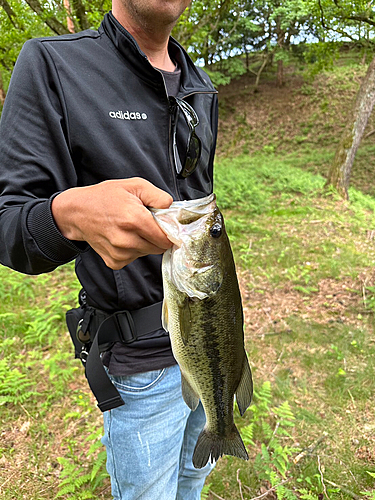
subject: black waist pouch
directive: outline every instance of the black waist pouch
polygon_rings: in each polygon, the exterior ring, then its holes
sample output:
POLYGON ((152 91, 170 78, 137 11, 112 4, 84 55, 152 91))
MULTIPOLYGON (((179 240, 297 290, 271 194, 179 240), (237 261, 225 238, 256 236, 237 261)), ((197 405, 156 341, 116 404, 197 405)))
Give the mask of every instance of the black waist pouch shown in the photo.
MULTIPOLYGON (((66 316, 66 321, 69 332, 74 345, 75 357, 81 360, 85 368, 85 374, 91 389, 97 399, 99 408, 104 411, 123 405, 124 403, 119 393, 108 377, 101 360, 101 353, 107 350, 116 342, 129 344, 141 337, 146 337, 156 330, 162 330, 161 319, 162 301, 134 311, 123 310, 110 314, 90 306, 80 300, 81 306, 67 311, 66 316)), ((161 335, 166 334, 163 330, 161 335)))
POLYGON ((87 342, 83 342, 79 340, 78 335, 79 330, 85 316, 86 311, 86 307, 79 307, 67 311, 66 316, 66 321, 67 325, 72 341, 74 345, 75 357, 77 359, 81 359, 81 355, 82 351, 90 342, 90 338, 87 339, 87 342))

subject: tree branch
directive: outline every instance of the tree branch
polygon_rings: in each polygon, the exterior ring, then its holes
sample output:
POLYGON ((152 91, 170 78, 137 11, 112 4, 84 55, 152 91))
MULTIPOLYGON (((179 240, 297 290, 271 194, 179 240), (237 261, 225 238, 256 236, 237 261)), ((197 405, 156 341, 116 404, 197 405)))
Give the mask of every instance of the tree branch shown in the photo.
POLYGON ((321 0, 318 1, 321 15, 321 20, 322 26, 325 30, 326 28, 326 27, 324 19, 324 13, 323 8, 321 2, 321 0))
POLYGON ((59 21, 55 17, 51 15, 46 15, 44 9, 39 1, 40 0, 26 0, 26 2, 30 7, 44 22, 52 31, 59 35, 66 34, 70 31, 59 21))
POLYGON ((85 30, 90 28, 90 24, 87 17, 86 10, 82 2, 82 0, 71 0, 71 4, 75 14, 78 20, 79 26, 81 30, 85 30))
POLYGON ((17 17, 16 15, 9 4, 7 0, 0 0, 0 6, 3 8, 11 22, 16 29, 19 29, 19 25, 18 27, 17 24, 14 19, 18 18, 17 17))
POLYGON ((363 497, 356 494, 347 488, 343 486, 337 484, 333 482, 326 479, 327 480, 325 481, 334 487, 339 489, 344 493, 351 497, 355 500, 361 500, 363 497))
POLYGON ((364 140, 365 139, 369 137, 374 134, 375 134, 375 129, 371 131, 364 136, 364 140))
MULTIPOLYGON (((283 480, 279 483, 262 494, 258 496, 251 498, 251 500, 259 500, 266 497, 271 493, 276 491, 278 487, 288 482, 290 478, 286 478, 288 479, 283 480)), ((245 488, 250 491, 250 489, 248 486, 244 485, 245 488)))
POLYGON ((354 37, 349 33, 348 33, 344 30, 341 29, 337 27, 338 28, 330 28, 330 30, 344 37, 346 37, 353 41, 354 42, 358 42, 358 39, 354 37))
POLYGON ((345 19, 352 20, 357 21, 364 22, 371 25, 371 26, 375 26, 375 21, 364 15, 356 15, 354 16, 349 16, 345 19))
POLYGON ((6 70, 11 73, 12 72, 12 68, 2 59, 0 59, 0 66, 1 64, 4 68, 6 70))

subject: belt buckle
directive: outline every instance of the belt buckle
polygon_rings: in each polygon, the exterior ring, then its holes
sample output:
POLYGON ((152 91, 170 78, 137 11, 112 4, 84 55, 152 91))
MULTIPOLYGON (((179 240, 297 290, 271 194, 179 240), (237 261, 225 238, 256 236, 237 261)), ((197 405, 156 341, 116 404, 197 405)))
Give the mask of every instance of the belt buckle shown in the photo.
POLYGON ((130 311, 124 310, 116 314, 116 318, 118 327, 120 333, 121 341, 126 344, 132 343, 138 339, 137 334, 136 327, 132 316, 130 311), (126 318, 126 321, 123 320, 126 318))
POLYGON ((79 320, 76 331, 76 336, 80 343, 81 342, 83 344, 88 344, 86 343, 90 342, 90 334, 89 330, 83 331, 82 328, 83 323, 84 319, 83 318, 79 320))

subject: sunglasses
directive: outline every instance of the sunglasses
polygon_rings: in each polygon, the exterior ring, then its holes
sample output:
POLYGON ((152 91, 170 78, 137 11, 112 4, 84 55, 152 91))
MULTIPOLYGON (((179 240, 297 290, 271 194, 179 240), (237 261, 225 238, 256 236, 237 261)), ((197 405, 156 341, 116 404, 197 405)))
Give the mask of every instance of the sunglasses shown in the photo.
POLYGON ((189 134, 186 147, 186 157, 184 165, 182 165, 177 146, 177 120, 175 120, 173 135, 173 152, 175 165, 178 176, 185 178, 192 174, 196 168, 201 155, 201 142, 195 132, 195 130, 199 123, 199 119, 194 109, 186 102, 176 97, 170 97, 173 103, 175 103, 178 108, 183 114, 189 129, 189 134))

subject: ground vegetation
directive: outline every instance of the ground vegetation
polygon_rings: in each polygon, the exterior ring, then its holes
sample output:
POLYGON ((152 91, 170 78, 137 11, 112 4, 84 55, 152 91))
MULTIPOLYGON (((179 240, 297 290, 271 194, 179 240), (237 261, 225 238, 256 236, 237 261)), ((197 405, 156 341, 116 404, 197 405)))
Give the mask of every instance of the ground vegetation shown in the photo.
MULTIPOLYGON (((338 44, 316 30, 320 42, 313 46, 289 46, 287 59, 283 59, 283 86, 279 86, 277 59, 267 55, 273 48, 246 51, 230 60, 233 67, 225 67, 224 56, 212 70, 219 78, 220 118, 215 180, 215 189, 235 254, 244 307, 246 346, 254 373, 255 401, 242 419, 236 412, 236 420, 251 457, 248 463, 230 457, 222 458, 205 486, 202 498, 232 500, 284 500, 342 500, 375 499, 375 423, 374 405, 375 223, 375 120, 370 114, 355 156, 348 193, 350 200, 342 200, 332 188, 324 188, 344 129, 350 119, 355 99, 373 55, 370 35, 365 43, 352 40, 338 44)), ((24 276, 0 266, 0 495, 4 500, 111 499, 110 488, 105 468, 105 452, 101 445, 101 415, 89 393, 81 365, 74 357, 64 319, 65 311, 76 305, 79 287, 71 264, 40 277, 24 276)), ((23 9, 21 18, 15 14, 24 2, 0 1, 0 22, 23 27, 6 52, 4 41, 12 32, 0 31, 0 57, 5 91, 13 60, 25 38, 51 32, 46 23, 37 24, 34 11, 23 9)), ((68 29, 63 1, 53 16, 68 29)), ((78 8, 87 2, 70 2, 74 24, 79 29, 78 8)), ((100 11, 84 11, 90 25, 96 24, 100 11)), ((227 23, 241 24, 226 10, 227 23)), ((251 18, 242 29, 255 30, 251 18)), ((327 27, 327 4, 321 1, 327 27)), ((203 3, 194 2, 208 18, 203 3)), ((191 22, 191 39, 198 34, 191 22)), ((323 16, 319 4, 314 16, 323 16)), ((215 7, 227 8, 224 1, 215 7)))

